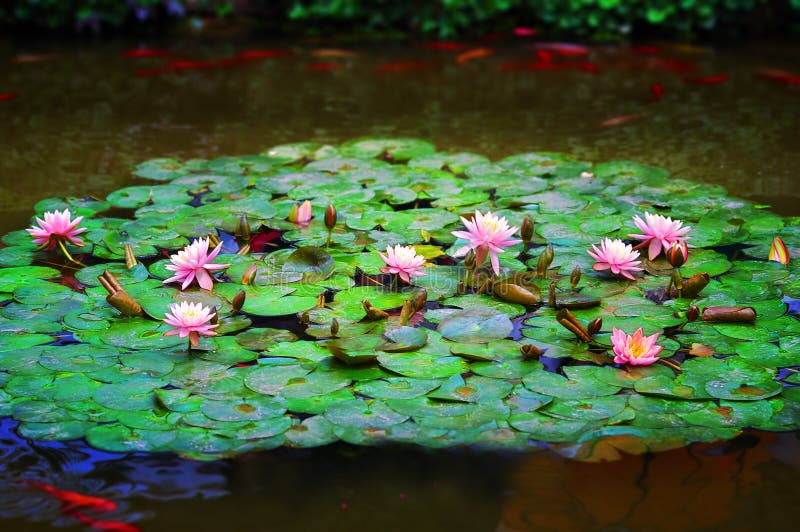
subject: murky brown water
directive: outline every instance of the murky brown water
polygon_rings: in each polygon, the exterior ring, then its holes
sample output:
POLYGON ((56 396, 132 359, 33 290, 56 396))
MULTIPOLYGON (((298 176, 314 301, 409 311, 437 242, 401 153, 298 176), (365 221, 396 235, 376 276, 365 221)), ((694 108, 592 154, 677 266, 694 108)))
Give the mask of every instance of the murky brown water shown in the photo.
MULTIPOLYGON (((596 75, 579 69, 549 71, 501 70, 505 62, 533 58, 529 42, 490 43, 495 54, 458 64, 455 52, 437 52, 406 44, 357 44, 346 47, 357 55, 347 57, 315 56, 313 50, 333 45, 241 42, 147 42, 185 59, 218 61, 248 49, 292 49, 294 55, 217 68, 185 69, 166 75, 138 77, 137 70, 162 68, 166 60, 124 58, 121 53, 138 42, 66 45, 0 42, 0 93, 15 92, 18 98, 0 101, 0 233, 27 225, 35 201, 51 195, 101 195, 131 182, 130 167, 143 159, 166 156, 211 158, 219 155, 257 153, 274 144, 306 140, 336 143, 361 135, 419 136, 432 139, 441 149, 473 151, 497 157, 525 151, 565 151, 590 160, 632 159, 666 167, 681 177, 725 184, 733 193, 772 204, 785 215, 800 215, 797 170, 800 166, 800 87, 757 77, 756 70, 767 66, 800 74, 800 44, 763 43, 715 49, 662 46, 660 56, 643 55, 623 47, 597 47, 586 60, 599 67, 596 75), (730 80, 717 84, 686 83, 684 76, 728 75, 730 80), (601 127, 601 122, 623 115, 637 115, 620 125, 601 127), (663 99, 649 104, 652 83, 663 86, 663 99), (19 55, 58 54, 44 60, 19 62, 19 55), (693 65, 695 72, 675 72, 675 65, 693 65)), ((538 452, 528 456, 336 448, 304 452, 278 451, 227 462, 199 464, 162 456, 128 458, 92 452, 77 444, 36 444, 17 440, 9 423, 0 434, 0 519, 3 530, 41 530, 54 526, 77 527, 75 520, 62 515, 55 501, 19 489, 18 478, 35 478, 68 489, 109 497, 123 505, 111 518, 136 523, 145 530, 192 528, 196 530, 575 530, 788 529, 800 491, 796 481, 800 443, 796 434, 752 434, 722 445, 702 446, 604 464, 578 464, 538 452)))

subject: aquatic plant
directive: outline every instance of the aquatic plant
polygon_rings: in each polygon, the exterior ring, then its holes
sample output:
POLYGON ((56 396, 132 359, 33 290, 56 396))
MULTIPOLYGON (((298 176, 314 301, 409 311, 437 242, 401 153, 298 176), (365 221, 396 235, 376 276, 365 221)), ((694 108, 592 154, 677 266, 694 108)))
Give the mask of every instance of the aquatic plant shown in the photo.
POLYGON ((183 290, 189 287, 195 279, 200 287, 206 290, 212 290, 214 278, 210 272, 227 268, 230 264, 215 264, 211 262, 219 253, 222 247, 220 242, 209 254, 208 250, 209 244, 209 238, 199 238, 176 254, 170 256, 171 263, 164 268, 176 273, 173 276, 163 281, 163 283, 180 282, 183 290))
POLYGON ((688 238, 686 235, 691 229, 691 227, 683 227, 682 221, 656 214, 645 212, 643 221, 638 215, 633 217, 634 223, 643 234, 629 234, 629 237, 643 241, 634 248, 639 249, 644 247, 648 247, 648 259, 653 260, 661 253, 662 249, 666 252, 673 244, 686 240, 688 238))
POLYGON ((86 228, 78 228, 79 223, 83 220, 83 216, 78 216, 73 220, 68 209, 61 211, 44 212, 43 219, 36 217, 36 224, 26 230, 32 238, 34 243, 46 250, 51 250, 58 246, 67 259, 76 263, 65 246, 65 241, 79 247, 85 246, 83 240, 76 235, 86 232, 86 228))
POLYGON ((411 283, 411 277, 419 277, 424 276, 425 258, 417 254, 413 246, 403 246, 398 244, 393 247, 387 245, 386 254, 379 254, 382 260, 386 263, 385 267, 379 268, 382 273, 398 274, 401 279, 407 283, 411 283))
POLYGON ((515 226, 509 226, 508 221, 505 217, 499 217, 488 211, 483 215, 479 210, 475 210, 472 220, 462 216, 461 220, 468 231, 454 231, 450 234, 462 239, 466 239, 468 243, 454 252, 455 257, 465 256, 469 251, 474 251, 476 256, 476 266, 480 267, 488 255, 495 275, 500 273, 498 254, 504 252, 504 248, 517 244, 523 241, 510 238, 519 228, 515 226))
POLYGON ((634 334, 630 335, 619 329, 613 327, 611 337, 614 355, 614 362, 620 364, 627 364, 635 366, 640 365, 649 365, 657 361, 659 353, 663 350, 663 346, 656 345, 659 335, 658 333, 645 337, 641 327, 636 330, 634 334))
POLYGON ((200 336, 213 336, 217 334, 212 330, 219 325, 211 322, 215 312, 214 310, 205 306, 201 303, 182 302, 169 305, 169 312, 165 313, 164 322, 174 328, 164 333, 167 336, 177 335, 181 338, 189 338, 190 345, 196 347, 199 345, 199 340, 200 336))
POLYGON ((83 217, 82 264, 60 260, 40 248, 24 230, 3 235, 0 263, 0 413, 18 419, 20 435, 39 440, 85 438, 92 446, 111 451, 169 451, 199 459, 212 459, 281 446, 312 447, 339 441, 360 445, 399 443, 436 447, 469 446, 529 450, 549 448, 567 457, 594 460, 734 437, 744 429, 793 430, 799 422, 800 325, 793 312, 800 293, 800 263, 765 261, 776 236, 789 251, 800 246, 800 226, 762 207, 726 195, 720 187, 669 177, 666 170, 628 161, 589 163, 561 153, 523 153, 492 162, 480 154, 439 152, 427 140, 368 137, 333 146, 305 143, 274 146, 257 155, 200 160, 154 159, 135 166, 138 183, 113 192, 106 198, 47 198, 34 207, 35 212, 69 211, 83 217), (691 255, 682 238, 666 250, 666 258, 639 262, 628 238, 630 220, 650 206, 693 227, 691 255), (477 247, 458 258, 461 217, 474 223, 476 211, 507 231, 518 225, 525 245, 500 247, 496 264, 478 264, 477 247), (426 261, 425 276, 413 276, 413 285, 387 283, 380 252, 408 245, 426 261), (201 269, 217 280, 213 291, 163 282, 177 274, 169 257, 195 245, 201 269), (658 362, 646 366, 616 361, 613 330, 642 332, 629 356, 657 351, 658 362), (188 351, 180 328, 163 322, 173 305, 196 308, 199 341, 188 351), (306 199, 317 205, 335 205, 303 227, 288 220, 291 208, 306 199), (611 277, 592 268, 597 254, 612 241, 620 254, 604 261, 631 276, 611 277), (227 270, 205 268, 211 259, 228 264, 227 270))
POLYGON ((613 274, 622 276, 631 280, 636 280, 631 272, 641 271, 639 256, 639 252, 632 249, 631 244, 625 244, 621 239, 615 239, 605 238, 600 242, 600 247, 593 245, 587 252, 595 261, 592 268, 597 271, 610 270, 613 274))

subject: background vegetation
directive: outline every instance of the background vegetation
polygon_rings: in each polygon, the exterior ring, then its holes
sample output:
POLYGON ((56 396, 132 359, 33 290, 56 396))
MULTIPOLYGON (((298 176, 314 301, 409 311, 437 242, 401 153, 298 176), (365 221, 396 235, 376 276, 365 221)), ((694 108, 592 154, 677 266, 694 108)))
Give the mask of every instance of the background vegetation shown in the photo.
POLYGON ((6 0, 0 4, 0 25, 21 30, 51 30, 95 33, 123 28, 134 31, 158 29, 177 23, 199 26, 208 18, 242 17, 255 22, 264 30, 297 33, 319 33, 333 31, 387 32, 442 37, 461 35, 478 35, 520 26, 532 26, 543 32, 599 38, 611 38, 645 32, 678 37, 765 32, 788 28, 800 21, 800 0, 403 0, 36 0, 6 0))

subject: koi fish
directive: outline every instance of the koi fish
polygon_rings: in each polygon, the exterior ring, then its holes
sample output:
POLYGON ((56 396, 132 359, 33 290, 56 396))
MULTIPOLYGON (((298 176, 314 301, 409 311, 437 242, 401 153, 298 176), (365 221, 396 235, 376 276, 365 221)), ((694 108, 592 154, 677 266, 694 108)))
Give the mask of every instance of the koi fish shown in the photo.
POLYGON ((317 57, 339 57, 343 58, 354 57, 358 55, 357 53, 351 51, 338 49, 316 49, 311 52, 311 55, 317 57))
POLYGON ((140 529, 134 525, 117 521, 103 521, 94 519, 79 512, 69 512, 69 515, 79 520, 86 525, 97 530, 108 532, 140 532, 140 529))
POLYGON ((239 53, 238 57, 242 59, 260 59, 273 58, 291 55, 294 53, 290 50, 259 49, 255 49, 253 50, 246 50, 239 53))
POLYGON ((278 231, 263 232, 263 231, 253 236, 250 242, 251 250, 258 253, 264 251, 268 245, 274 247, 277 245, 272 242, 281 238, 282 233, 278 231))
POLYGON ((402 72, 429 68, 435 65, 436 63, 429 61, 398 61, 394 62, 389 62, 378 65, 377 69, 382 72, 402 72))
POLYGON ((547 50, 537 50, 536 49, 535 54, 540 61, 545 63, 549 63, 552 62, 553 57, 551 52, 547 50))
POLYGON ((591 52, 588 47, 581 45, 569 43, 553 42, 544 42, 535 44, 536 49, 547 50, 556 55, 565 56, 582 56, 587 55, 591 52))
POLYGON ((640 114, 629 114, 627 115, 623 115, 611 118, 604 121, 599 124, 599 127, 607 127, 619 125, 624 124, 628 122, 636 119, 640 117, 640 114))
POLYGON ((346 65, 340 63, 330 62, 319 62, 315 63, 311 63, 306 66, 307 70, 316 71, 328 71, 342 68, 346 65))
POLYGON ((515 36, 520 37, 531 37, 536 35, 537 31, 536 29, 528 27, 515 27, 512 32, 515 36))
POLYGON ((767 80, 793 85, 800 84, 800 76, 782 70, 769 68, 763 68, 756 71, 757 76, 767 80))
POLYGON ((214 62, 202 60, 178 60, 169 62, 167 66, 173 69, 183 70, 188 69, 203 69, 212 68, 216 66, 214 62))
POLYGON ((0 101, 3 101, 12 100, 18 97, 19 96, 15 93, 11 92, 8 92, 4 93, 0 93, 0 101))
POLYGON ((53 53, 49 54, 25 54, 16 56, 12 59, 12 63, 20 64, 25 63, 31 63, 47 61, 54 60, 62 57, 62 54, 53 53))
POLYGON ((419 46, 432 50, 441 51, 457 51, 466 50, 468 47, 468 45, 463 43, 448 41, 436 41, 423 43, 419 46))
POLYGON ((729 76, 723 75, 709 75, 711 76, 691 77, 684 77, 683 81, 687 83, 698 84, 717 84, 729 81, 729 76))
POLYGON ((133 49, 127 50, 122 53, 123 56, 131 58, 155 58, 168 57, 173 55, 171 51, 158 49, 139 48, 137 49, 133 49))
POLYGON ((475 48, 460 54, 457 56, 456 61, 459 65, 475 59, 488 56, 493 54, 495 52, 489 48, 475 48))
POLYGON ((80 508, 87 509, 97 512, 107 512, 115 510, 117 506, 116 503, 107 499, 84 495, 73 491, 61 490, 43 482, 30 480, 24 482, 33 488, 40 490, 61 501, 63 511, 69 511, 80 508))
POLYGON ((649 103, 655 102, 661 100, 664 94, 663 86, 659 83, 653 83, 650 87, 651 98, 649 101, 649 103))

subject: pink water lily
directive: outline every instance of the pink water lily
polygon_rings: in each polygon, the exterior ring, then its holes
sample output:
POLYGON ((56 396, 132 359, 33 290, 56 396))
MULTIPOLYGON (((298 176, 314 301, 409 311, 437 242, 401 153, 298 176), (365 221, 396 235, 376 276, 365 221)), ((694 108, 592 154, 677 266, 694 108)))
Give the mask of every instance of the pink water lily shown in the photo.
POLYGON ((596 261, 592 268, 598 271, 609 270, 614 274, 622 276, 631 280, 635 279, 631 272, 643 270, 638 266, 642 263, 638 258, 640 253, 634 250, 630 244, 626 244, 619 239, 604 238, 601 242, 599 249, 595 244, 587 253, 596 261))
POLYGON ((457 257, 464 256, 471 250, 475 250, 476 260, 476 266, 480 267, 488 254, 494 273, 499 275, 500 271, 498 253, 504 252, 504 248, 514 245, 523 241, 510 238, 519 228, 515 226, 509 226, 506 218, 497 216, 488 211, 484 215, 477 209, 471 220, 461 216, 461 220, 468 231, 452 231, 453 235, 459 238, 468 240, 468 244, 458 249, 453 255, 457 257))
POLYGON ((166 265, 166 269, 175 272, 174 276, 163 281, 164 283, 177 282, 182 282, 182 290, 187 288, 196 278, 200 287, 207 290, 212 290, 214 279, 210 272, 227 268, 230 264, 215 264, 211 263, 221 250, 222 243, 216 246, 212 252, 208 253, 209 239, 198 239, 170 257, 172 264, 166 265))
POLYGON ((167 336, 173 336, 177 335, 182 338, 189 337, 191 344, 195 346, 198 345, 200 336, 213 336, 217 334, 213 329, 219 325, 210 323, 215 311, 201 303, 184 302, 171 304, 168 311, 165 315, 164 322, 174 328, 164 333, 167 336))
POLYGON ((301 205, 294 204, 289 211, 288 220, 289 221, 298 225, 305 226, 309 224, 312 217, 312 204, 309 200, 305 200, 301 205))
POLYGON ((638 328, 632 336, 617 328, 612 328, 612 339, 613 351, 615 355, 614 362, 619 364, 640 365, 650 365, 658 360, 658 356, 663 349, 663 346, 656 345, 659 335, 658 333, 645 337, 642 328, 638 328))
POLYGON ((398 274, 401 279, 407 283, 411 283, 411 277, 420 277, 426 275, 423 271, 425 263, 425 258, 417 254, 413 246, 403 246, 399 245, 393 246, 387 246, 386 255, 379 253, 380 257, 387 265, 379 270, 384 273, 398 274))
POLYGON ((682 220, 677 220, 657 214, 652 214, 645 212, 643 221, 639 216, 634 216, 633 220, 635 224, 642 232, 642 234, 629 234, 630 237, 643 241, 634 248, 637 249, 648 246, 648 256, 650 260, 654 259, 660 254, 662 250, 668 250, 673 244, 687 239, 686 235, 692 228, 688 226, 684 228, 682 220))
POLYGON ((25 230, 33 237, 33 243, 44 246, 46 245, 45 249, 50 250, 60 243, 63 244, 65 240, 79 247, 83 247, 84 243, 82 239, 77 237, 77 235, 87 230, 76 226, 84 219, 81 215, 72 220, 70 211, 66 208, 61 213, 57 210, 50 212, 45 212, 43 220, 37 217, 36 220, 38 227, 35 225, 25 230))

